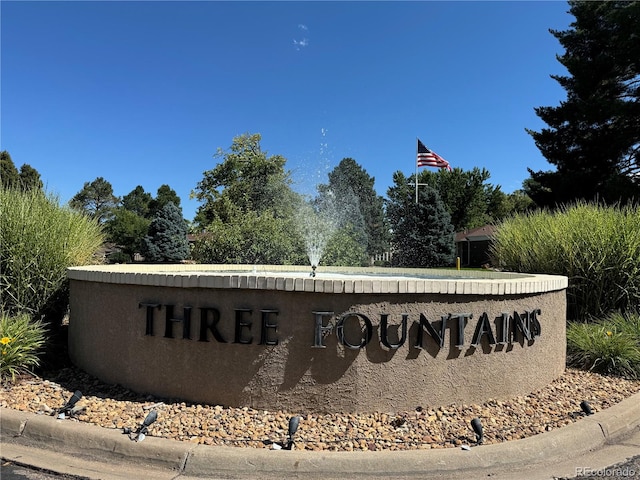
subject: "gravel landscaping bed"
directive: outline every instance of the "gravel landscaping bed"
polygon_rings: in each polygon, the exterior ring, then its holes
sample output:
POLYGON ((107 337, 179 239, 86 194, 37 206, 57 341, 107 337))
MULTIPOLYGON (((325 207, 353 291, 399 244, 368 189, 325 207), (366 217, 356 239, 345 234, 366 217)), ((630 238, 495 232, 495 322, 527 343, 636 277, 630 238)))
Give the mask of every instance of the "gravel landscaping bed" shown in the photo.
POLYGON ((471 419, 479 417, 484 428, 484 444, 492 444, 523 438, 565 426, 584 417, 579 403, 586 399, 594 412, 605 409, 640 391, 640 380, 628 380, 568 368, 564 375, 541 390, 505 401, 490 401, 477 405, 452 405, 437 408, 427 405, 416 405, 415 410, 403 412, 381 412, 369 414, 347 414, 339 412, 323 415, 300 412, 266 411, 247 408, 228 408, 217 405, 200 405, 136 394, 119 386, 105 384, 71 366, 42 377, 23 377, 13 384, 2 385, 0 389, 0 406, 17 410, 50 415, 63 406, 76 389, 84 394, 77 406, 82 409, 74 418, 60 421, 79 421, 113 429, 137 428, 151 410, 157 410, 157 421, 150 426, 148 435, 201 444, 261 448, 272 448, 272 443, 286 441, 289 417, 301 416, 299 429, 295 436, 295 449, 339 451, 431 449, 475 445, 475 435, 470 426, 471 419))

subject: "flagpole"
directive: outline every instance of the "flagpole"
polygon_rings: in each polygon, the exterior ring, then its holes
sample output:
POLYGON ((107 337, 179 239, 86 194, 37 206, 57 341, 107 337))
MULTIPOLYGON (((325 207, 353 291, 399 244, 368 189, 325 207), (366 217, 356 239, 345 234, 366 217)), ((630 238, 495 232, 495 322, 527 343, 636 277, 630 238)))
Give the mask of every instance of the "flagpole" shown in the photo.
POLYGON ((415 163, 416 167, 415 174, 415 201, 417 205, 418 203, 418 139, 416 136, 416 148, 415 163))

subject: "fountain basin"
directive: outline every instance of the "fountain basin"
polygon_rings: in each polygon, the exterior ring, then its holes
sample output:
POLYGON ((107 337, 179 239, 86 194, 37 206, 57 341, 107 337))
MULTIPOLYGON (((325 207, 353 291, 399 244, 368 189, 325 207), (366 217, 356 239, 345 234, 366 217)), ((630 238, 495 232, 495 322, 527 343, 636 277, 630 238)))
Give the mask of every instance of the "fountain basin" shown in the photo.
POLYGON ((112 265, 69 268, 70 294, 69 354, 75 365, 104 381, 123 385, 135 391, 198 403, 298 412, 393 412, 454 403, 474 403, 531 393, 561 375, 565 367, 566 277, 455 270, 318 268, 317 277, 310 277, 311 267, 232 265, 112 265))

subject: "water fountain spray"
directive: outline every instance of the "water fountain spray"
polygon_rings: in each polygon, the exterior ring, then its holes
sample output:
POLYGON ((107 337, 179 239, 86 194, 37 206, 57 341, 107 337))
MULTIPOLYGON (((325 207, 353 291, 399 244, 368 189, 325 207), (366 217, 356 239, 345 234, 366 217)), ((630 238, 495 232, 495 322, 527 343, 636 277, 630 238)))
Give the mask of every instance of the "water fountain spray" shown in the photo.
POLYGON ((335 209, 333 201, 325 201, 321 203, 317 202, 306 202, 301 205, 296 215, 296 223, 305 243, 306 252, 310 263, 311 269, 310 276, 315 277, 317 268, 319 264, 328 242, 338 229, 339 225, 339 212, 335 209))

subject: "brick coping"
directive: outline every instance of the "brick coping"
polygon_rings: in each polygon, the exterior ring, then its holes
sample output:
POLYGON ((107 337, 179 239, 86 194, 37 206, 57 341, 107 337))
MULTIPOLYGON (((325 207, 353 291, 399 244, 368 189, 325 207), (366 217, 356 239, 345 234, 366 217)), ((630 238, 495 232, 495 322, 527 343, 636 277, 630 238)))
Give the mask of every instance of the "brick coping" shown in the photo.
POLYGON ((95 265, 68 268, 68 278, 74 280, 107 283, 182 288, 204 288, 273 290, 317 293, 350 294, 366 293, 385 294, 422 294, 515 295, 547 292, 566 289, 569 283, 566 276, 539 274, 528 274, 488 271, 435 269, 413 269, 374 267, 367 268, 337 267, 319 267, 316 277, 310 276, 311 268, 306 266, 269 265, 171 264, 124 264, 120 265, 95 265))

